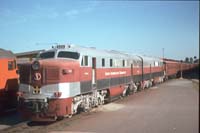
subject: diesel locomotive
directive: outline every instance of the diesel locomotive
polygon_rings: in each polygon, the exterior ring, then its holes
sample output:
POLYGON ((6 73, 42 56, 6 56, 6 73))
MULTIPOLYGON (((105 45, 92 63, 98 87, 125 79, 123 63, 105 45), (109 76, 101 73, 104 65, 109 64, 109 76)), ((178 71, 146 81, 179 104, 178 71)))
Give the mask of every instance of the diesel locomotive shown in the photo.
POLYGON ((173 63, 160 58, 140 55, 134 55, 126 52, 103 50, 98 50, 95 48, 82 47, 73 45, 59 45, 40 53, 35 61, 23 64, 20 65, 20 85, 18 94, 19 102, 19 109, 22 115, 29 118, 33 121, 46 121, 55 120, 66 117, 70 117, 80 111, 87 111, 94 107, 111 101, 117 97, 129 95, 135 92, 152 86, 158 83, 162 83, 167 77, 178 73, 181 64, 178 62, 173 63), (176 64, 174 69, 174 64, 176 64))

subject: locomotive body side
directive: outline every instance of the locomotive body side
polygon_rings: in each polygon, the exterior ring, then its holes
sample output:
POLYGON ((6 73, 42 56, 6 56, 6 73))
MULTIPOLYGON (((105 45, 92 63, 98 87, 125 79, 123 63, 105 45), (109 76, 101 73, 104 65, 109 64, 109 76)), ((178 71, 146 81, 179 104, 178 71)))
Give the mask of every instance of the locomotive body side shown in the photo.
POLYGON ((161 59, 153 57, 141 56, 143 59, 143 71, 144 71, 143 75, 144 79, 143 79, 146 83, 145 87, 147 87, 148 88, 157 83, 159 83, 163 82, 164 76, 164 74, 163 63, 161 59))

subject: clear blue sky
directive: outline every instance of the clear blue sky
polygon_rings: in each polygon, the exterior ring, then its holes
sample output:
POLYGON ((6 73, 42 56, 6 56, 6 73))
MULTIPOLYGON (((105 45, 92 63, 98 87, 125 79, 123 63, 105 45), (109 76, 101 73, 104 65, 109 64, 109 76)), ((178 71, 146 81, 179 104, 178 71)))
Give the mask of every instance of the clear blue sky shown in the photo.
POLYGON ((53 43, 70 43, 84 46, 95 47, 99 49, 111 49, 154 56, 158 56, 162 57, 162 48, 164 48, 164 56, 168 58, 179 59, 185 59, 185 57, 199 57, 199 1, 124 1, 80 1, 72 2, 64 0, 0 0, 0 48, 11 50, 15 53, 41 49, 47 49, 51 47, 53 43))

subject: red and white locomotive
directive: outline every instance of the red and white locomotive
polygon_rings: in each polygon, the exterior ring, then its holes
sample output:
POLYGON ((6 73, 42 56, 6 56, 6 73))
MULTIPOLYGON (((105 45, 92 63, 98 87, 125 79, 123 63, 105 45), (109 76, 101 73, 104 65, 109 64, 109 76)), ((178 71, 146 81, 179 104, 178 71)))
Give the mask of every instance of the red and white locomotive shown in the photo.
POLYGON ((40 53, 38 60, 31 63, 21 64, 20 69, 20 85, 18 94, 19 96, 19 108, 23 115, 28 116, 34 121, 51 120, 49 119, 55 120, 61 117, 70 116, 78 112, 80 110, 88 110, 93 107, 103 104, 107 101, 109 101, 119 96, 124 96, 150 86, 157 82, 163 82, 164 76, 164 70, 163 61, 158 58, 136 55, 134 55, 116 51, 98 50, 94 48, 81 47, 77 46, 69 45, 66 47, 60 45, 44 52, 40 53))

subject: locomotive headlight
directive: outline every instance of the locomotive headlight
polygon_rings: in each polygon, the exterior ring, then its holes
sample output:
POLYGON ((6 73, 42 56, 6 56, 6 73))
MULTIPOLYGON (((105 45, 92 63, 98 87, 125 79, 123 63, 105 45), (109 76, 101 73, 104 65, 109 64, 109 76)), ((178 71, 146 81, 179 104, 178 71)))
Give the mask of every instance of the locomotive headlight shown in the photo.
POLYGON ((69 74, 73 73, 73 70, 71 69, 63 69, 62 72, 63 75, 69 74))
POLYGON ((32 69, 35 70, 39 70, 40 66, 40 65, 39 61, 34 61, 32 65, 32 69))

